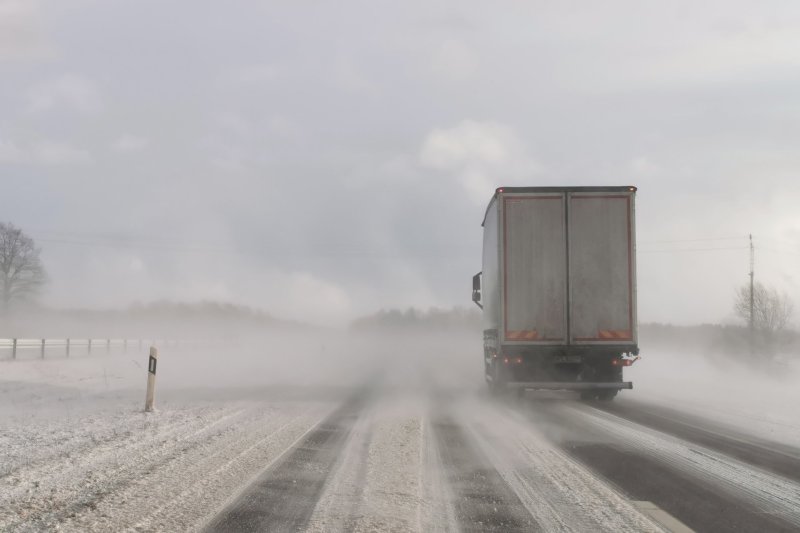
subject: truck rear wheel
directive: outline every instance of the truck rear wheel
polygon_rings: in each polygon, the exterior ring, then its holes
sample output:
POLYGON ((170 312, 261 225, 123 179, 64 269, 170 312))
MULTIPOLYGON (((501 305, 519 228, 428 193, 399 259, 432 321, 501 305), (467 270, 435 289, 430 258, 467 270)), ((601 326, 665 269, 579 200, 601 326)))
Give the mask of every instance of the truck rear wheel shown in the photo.
POLYGON ((618 389, 607 389, 597 392, 597 398, 601 401, 612 401, 618 393, 618 389))
POLYGON ((615 389, 603 389, 599 390, 591 390, 581 391, 580 395, 581 401, 593 401, 597 400, 602 401, 612 401, 616 396, 619 390, 615 389))
POLYGON ((580 392, 580 399, 585 402, 594 401, 597 397, 597 391, 585 390, 580 392))
POLYGON ((494 362, 489 369, 491 379, 487 381, 489 391, 492 396, 502 396, 507 390, 500 367, 496 362, 494 362))

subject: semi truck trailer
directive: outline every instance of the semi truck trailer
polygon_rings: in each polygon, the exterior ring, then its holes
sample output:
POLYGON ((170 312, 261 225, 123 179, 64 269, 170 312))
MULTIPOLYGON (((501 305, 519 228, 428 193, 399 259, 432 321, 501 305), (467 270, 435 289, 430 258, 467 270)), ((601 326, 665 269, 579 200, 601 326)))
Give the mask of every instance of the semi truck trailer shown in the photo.
POLYGON ((609 186, 602 187, 498 187, 489 203, 484 215, 482 271, 473 277, 472 300, 482 308, 485 378, 491 392, 496 394, 529 389, 576 390, 586 400, 612 400, 621 389, 632 389, 632 382, 623 380, 623 369, 638 359, 635 238, 635 186, 609 186))

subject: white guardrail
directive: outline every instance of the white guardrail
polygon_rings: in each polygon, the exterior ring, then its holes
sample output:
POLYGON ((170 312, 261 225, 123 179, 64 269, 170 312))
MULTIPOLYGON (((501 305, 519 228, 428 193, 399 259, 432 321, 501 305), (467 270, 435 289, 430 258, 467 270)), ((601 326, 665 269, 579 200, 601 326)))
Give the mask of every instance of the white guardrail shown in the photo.
POLYGON ((54 357, 68 357, 76 355, 106 354, 119 353, 144 353, 152 346, 175 346, 187 344, 187 341, 169 340, 76 338, 48 339, 21 338, 0 338, 0 361, 6 360, 29 359, 36 357, 43 359, 47 356, 54 357))

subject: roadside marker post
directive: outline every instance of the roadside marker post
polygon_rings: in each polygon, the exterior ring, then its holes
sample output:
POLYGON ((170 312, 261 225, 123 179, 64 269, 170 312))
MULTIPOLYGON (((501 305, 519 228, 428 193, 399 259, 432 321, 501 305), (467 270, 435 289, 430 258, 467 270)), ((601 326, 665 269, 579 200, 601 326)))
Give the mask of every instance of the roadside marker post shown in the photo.
POLYGON ((16 359, 17 351, 17 340, 15 337, 13 340, 12 355, 12 359, 16 359))
POLYGON ((44 359, 45 357, 45 339, 42 339, 41 342, 41 358, 44 359))
POLYGON ((154 401, 155 383, 158 352, 156 346, 151 346, 150 351, 148 365, 148 376, 146 397, 145 412, 152 412, 154 409, 154 401))

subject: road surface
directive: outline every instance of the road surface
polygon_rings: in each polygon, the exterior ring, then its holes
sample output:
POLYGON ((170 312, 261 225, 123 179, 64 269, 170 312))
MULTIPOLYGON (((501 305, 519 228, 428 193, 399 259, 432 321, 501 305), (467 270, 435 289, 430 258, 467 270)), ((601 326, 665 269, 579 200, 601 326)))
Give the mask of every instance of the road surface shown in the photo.
POLYGON ((485 396, 433 390, 423 395, 392 396, 372 391, 346 401, 277 464, 267 470, 207 524, 206 531, 617 531, 800 531, 800 450, 723 428, 699 417, 634 401, 585 404, 563 395, 541 399, 536 393, 514 401, 496 401, 485 396))
POLYGON ((417 387, 355 387, 315 396, 303 391, 255 389, 214 400, 198 391, 205 404, 169 405, 150 417, 141 413, 47 421, 46 425, 9 426, 2 436, 3 460, 0 466, 0 528, 4 531, 305 531, 576 531, 800 531, 800 449, 727 427, 696 415, 638 401, 633 393, 610 403, 583 403, 568 394, 527 394, 521 399, 495 400, 476 390, 428 383, 417 387))

